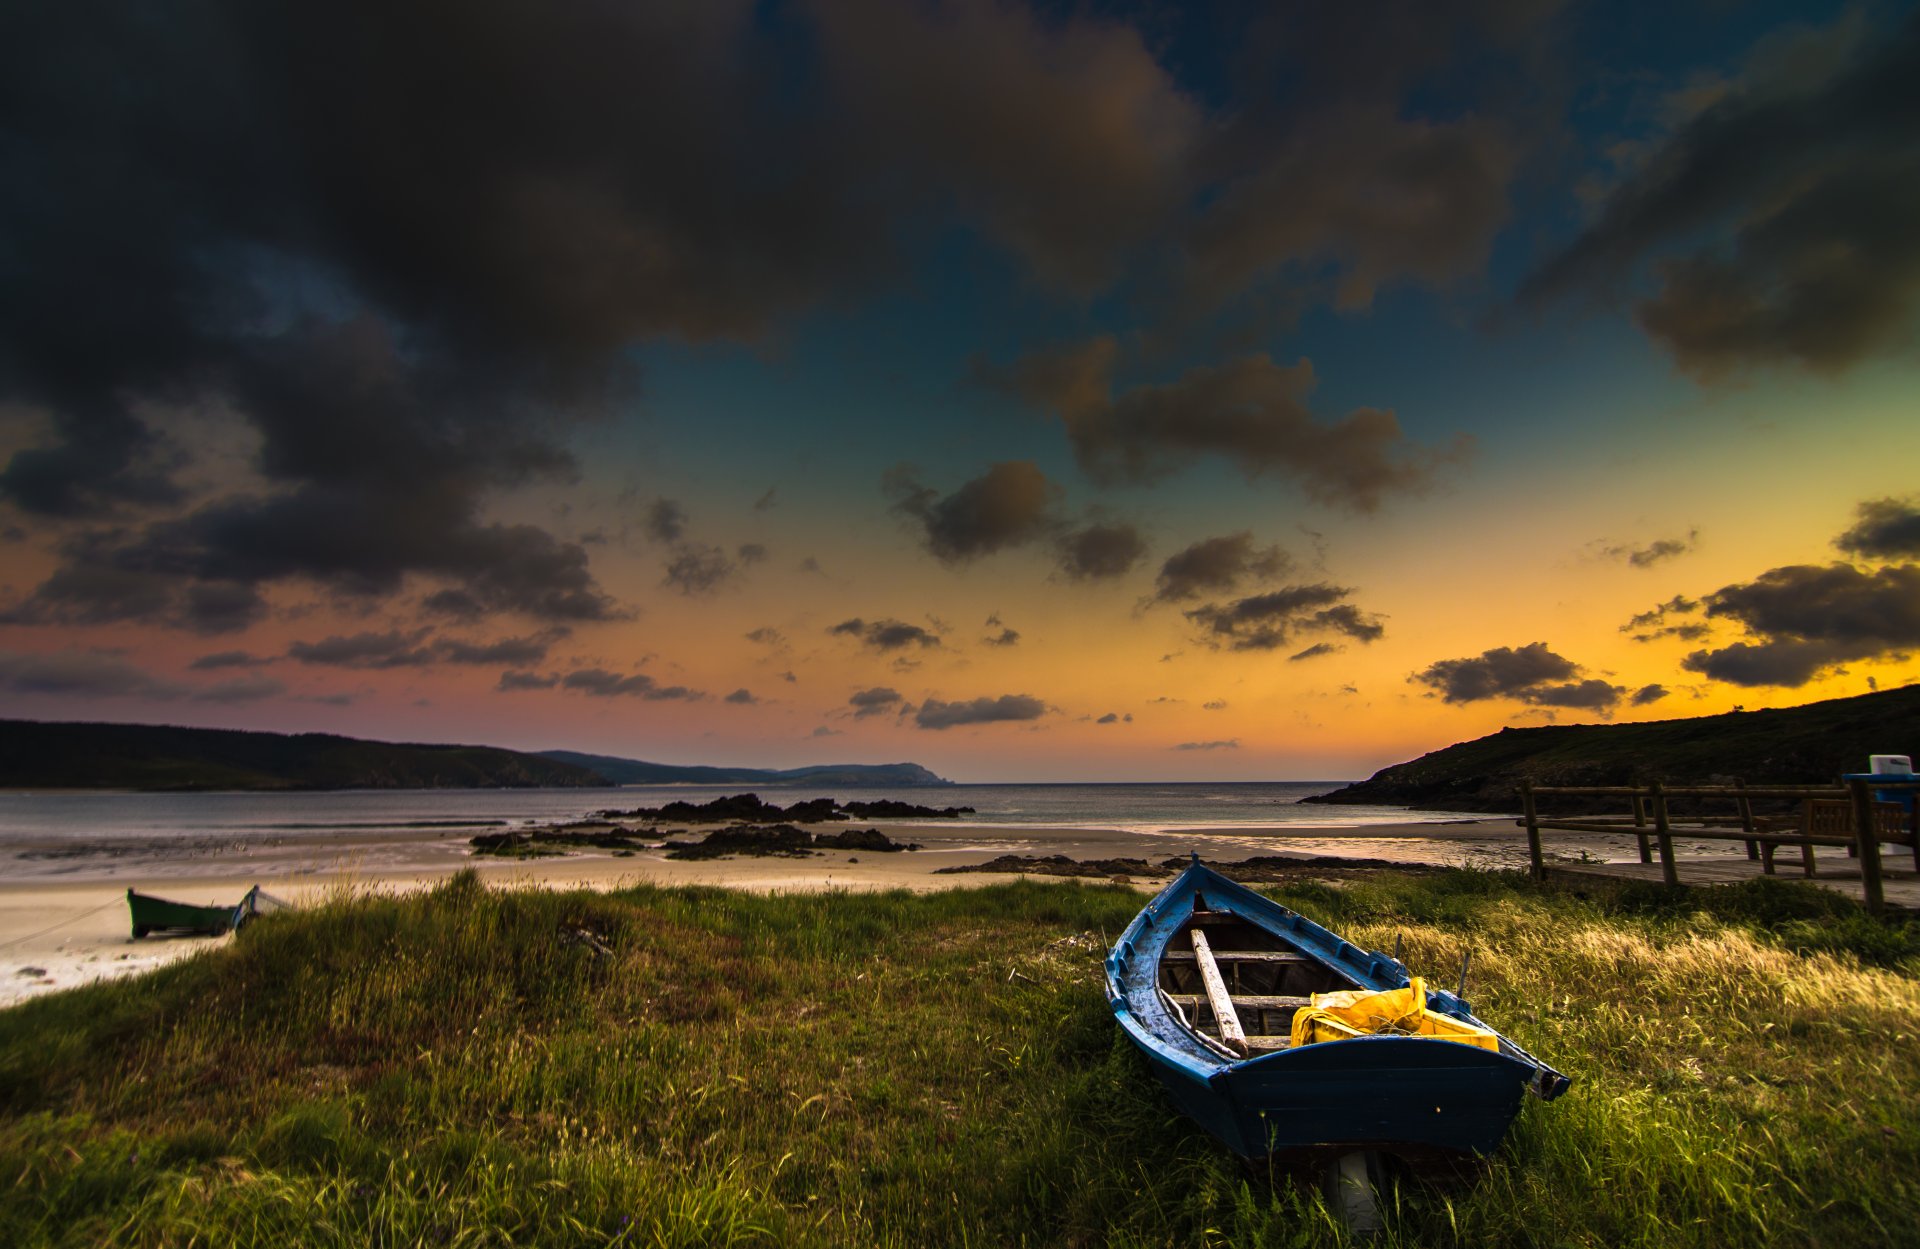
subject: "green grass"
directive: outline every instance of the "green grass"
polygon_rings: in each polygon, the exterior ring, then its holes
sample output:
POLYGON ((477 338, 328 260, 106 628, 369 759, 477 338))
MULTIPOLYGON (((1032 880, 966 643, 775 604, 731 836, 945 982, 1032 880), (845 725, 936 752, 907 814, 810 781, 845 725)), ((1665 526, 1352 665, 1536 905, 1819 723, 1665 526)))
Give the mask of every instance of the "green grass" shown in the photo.
MULTIPOLYGON (((357 897, 263 921, 226 947, 139 979, 37 999, 0 1015, 0 1245, 1335 1245, 1344 1241, 1314 1191, 1252 1174, 1173 1112, 1102 1003, 1098 960, 1143 899, 1119 887, 1027 884, 933 894, 760 896, 706 889, 644 889, 615 895, 490 892, 470 875, 411 900, 357 897)), ((1413 967, 1448 983, 1463 951, 1475 952, 1469 994, 1480 1013, 1578 1081, 1557 1103, 1529 1101, 1505 1146, 1471 1185, 1392 1191, 1386 1245, 1721 1245, 1918 1243, 1912 1212, 1920 1198, 1920 925, 1869 919, 1807 887, 1770 882, 1719 891, 1543 890, 1507 873, 1455 872, 1273 890, 1286 903, 1375 947, 1402 939, 1413 967)))

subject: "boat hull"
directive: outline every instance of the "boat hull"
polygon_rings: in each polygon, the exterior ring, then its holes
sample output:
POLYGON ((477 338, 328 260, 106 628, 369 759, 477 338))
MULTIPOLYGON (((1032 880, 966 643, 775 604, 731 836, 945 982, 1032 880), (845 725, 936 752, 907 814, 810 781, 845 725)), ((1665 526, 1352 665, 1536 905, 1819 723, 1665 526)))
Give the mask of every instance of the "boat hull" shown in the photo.
POLYGON ((238 927, 254 913, 254 900, 258 892, 256 885, 237 906, 207 906, 182 903, 139 893, 129 887, 127 894, 133 938, 139 939, 158 932, 187 933, 218 936, 238 927))
MULTIPOLYGON (((1191 913, 1202 890, 1209 914, 1231 913, 1258 926, 1344 980, 1370 990, 1398 989, 1411 981, 1404 965, 1386 955, 1359 949, 1327 930, 1196 863, 1147 907, 1123 935, 1107 962, 1108 996, 1123 1030, 1139 1046, 1179 1109, 1235 1152, 1253 1158, 1300 1150, 1376 1150, 1411 1157, 1488 1154, 1498 1147, 1529 1089, 1551 1099, 1570 1082, 1503 1036, 1498 1051, 1431 1037, 1373 1036, 1311 1044, 1243 1058, 1232 1057, 1202 1043, 1168 1011, 1159 986, 1159 959, 1191 913)), ((1429 1008, 1483 1028, 1461 999, 1443 991, 1429 994, 1429 1008)))

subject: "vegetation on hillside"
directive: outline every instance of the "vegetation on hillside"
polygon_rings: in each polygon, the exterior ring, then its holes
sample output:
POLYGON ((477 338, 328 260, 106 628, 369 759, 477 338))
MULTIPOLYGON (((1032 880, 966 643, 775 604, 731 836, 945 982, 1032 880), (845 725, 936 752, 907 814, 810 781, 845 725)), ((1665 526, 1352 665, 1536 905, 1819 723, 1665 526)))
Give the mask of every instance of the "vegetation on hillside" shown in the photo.
POLYGON ((1633 724, 1596 724, 1510 728, 1384 769, 1365 781, 1304 801, 1397 805, 1464 811, 1517 811, 1519 783, 1574 786, 1645 784, 1657 779, 1670 784, 1701 784, 1743 779, 1751 783, 1828 784, 1844 773, 1865 771, 1872 753, 1920 756, 1920 685, 1787 708, 1633 724))
POLYGON ((536 755, 483 746, 384 743, 323 734, 286 734, 146 725, 0 720, 0 788, 113 788, 147 790, 235 790, 585 787, 609 784, 591 770, 536 755))
MULTIPOLYGON (((469 873, 423 897, 345 897, 324 908, 269 917, 216 950, 145 977, 34 1000, 0 1014, 0 1243, 11 1245, 1337 1245, 1345 1241, 1314 1190, 1243 1166, 1176 1113, 1112 1020, 1098 985, 1104 945, 1143 901, 1122 887, 1030 884, 932 894, 758 896, 705 889, 642 889, 614 895, 487 890, 469 873)), ((1461 871, 1276 889, 1279 899, 1375 947, 1400 939, 1414 968, 1441 975, 1471 949, 1475 1008, 1577 1080, 1557 1103, 1529 1101, 1506 1144, 1469 1186, 1404 1185, 1388 1195, 1386 1245, 1730 1246, 1912 1242, 1920 1184, 1920 925, 1876 920, 1834 895, 1780 881, 1678 894, 1639 886, 1573 893, 1507 875, 1461 871)))

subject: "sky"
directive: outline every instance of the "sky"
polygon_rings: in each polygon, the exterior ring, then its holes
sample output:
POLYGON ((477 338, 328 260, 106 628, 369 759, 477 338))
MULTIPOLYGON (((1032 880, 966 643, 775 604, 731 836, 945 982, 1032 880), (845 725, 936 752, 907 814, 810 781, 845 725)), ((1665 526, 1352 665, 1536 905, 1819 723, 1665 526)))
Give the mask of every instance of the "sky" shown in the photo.
POLYGON ((1508 726, 1653 720, 1789 706, 1920 679, 1920 12, 1910 5, 1518 0, 1347 4, 853 0, 69 2, 0 10, 0 714, 571 749, 668 762, 768 766, 913 760, 960 782, 1346 779, 1508 726))

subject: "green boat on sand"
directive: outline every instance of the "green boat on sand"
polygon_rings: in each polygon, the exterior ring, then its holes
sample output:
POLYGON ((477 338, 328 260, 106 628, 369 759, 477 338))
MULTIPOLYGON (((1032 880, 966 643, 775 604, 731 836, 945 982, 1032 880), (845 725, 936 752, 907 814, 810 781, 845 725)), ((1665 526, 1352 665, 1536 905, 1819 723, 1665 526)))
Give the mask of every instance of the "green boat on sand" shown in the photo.
POLYGON ((177 902, 140 893, 130 887, 126 892, 131 915, 132 935, 136 940, 157 932, 188 933, 216 936, 239 928, 262 911, 281 908, 286 904, 266 894, 256 885, 234 906, 198 905, 177 902))

